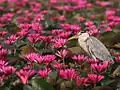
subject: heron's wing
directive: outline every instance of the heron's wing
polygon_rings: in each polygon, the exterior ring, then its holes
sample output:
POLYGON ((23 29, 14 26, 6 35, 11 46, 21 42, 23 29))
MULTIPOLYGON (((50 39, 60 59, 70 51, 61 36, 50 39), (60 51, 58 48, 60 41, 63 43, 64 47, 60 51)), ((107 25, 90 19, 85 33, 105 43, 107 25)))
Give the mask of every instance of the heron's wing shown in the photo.
POLYGON ((90 53, 93 58, 97 58, 104 61, 105 60, 112 60, 112 58, 108 50, 101 41, 100 41, 96 38, 92 36, 90 36, 87 40, 86 42, 90 53))

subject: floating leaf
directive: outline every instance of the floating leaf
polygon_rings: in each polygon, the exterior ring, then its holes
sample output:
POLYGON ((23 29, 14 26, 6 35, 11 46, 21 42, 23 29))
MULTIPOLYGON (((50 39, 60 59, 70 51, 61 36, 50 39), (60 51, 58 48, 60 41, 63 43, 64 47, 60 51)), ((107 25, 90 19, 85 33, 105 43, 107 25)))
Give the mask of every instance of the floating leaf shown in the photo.
POLYGON ((101 85, 103 86, 107 86, 113 83, 114 82, 116 81, 114 80, 107 79, 109 80, 105 80, 101 81, 101 85))
MULTIPOLYGON (((23 86, 24 87, 27 85, 24 86, 23 84, 19 83, 11 87, 11 90, 23 90, 23 86)), ((26 88, 25 90, 27 90, 26 88)), ((30 90, 30 89, 29 88, 29 90, 30 90)))
POLYGON ((8 57, 8 61, 10 65, 18 65, 23 64, 21 63, 25 61, 25 60, 17 56, 8 56, 7 59, 8 57))
POLYGON ((14 23, 8 23, 10 24, 6 24, 4 27, 5 29, 6 27, 6 29, 9 33, 13 34, 19 31, 20 30, 16 24, 14 23))
POLYGON ((103 86, 105 87, 95 87, 91 90, 113 90, 112 87, 108 86, 103 86))
POLYGON ((74 47, 78 45, 78 40, 76 39, 72 39, 74 40, 69 40, 67 44, 67 47, 71 48, 69 47, 74 47))
POLYGON ((20 53, 20 57, 22 57, 22 59, 24 55, 27 54, 36 52, 35 49, 31 46, 25 45, 27 46, 24 46, 20 48, 21 52, 20 53))
POLYGON ((68 48, 69 51, 71 51, 71 53, 76 54, 82 54, 86 55, 87 53, 79 46, 75 46, 77 47, 68 48))
MULTIPOLYGON (((31 86, 27 85, 25 85, 23 89, 24 90, 33 90, 33 88, 31 86)), ((18 89, 17 88, 17 90, 18 90, 18 89)))
POLYGON ((120 78, 120 65, 113 71, 112 76, 119 76, 120 78))
POLYGON ((10 88, 6 87, 0 87, 0 90, 10 90, 10 88))
POLYGON ((50 86, 50 84, 46 82, 46 80, 39 78, 33 78, 31 81, 32 86, 33 90, 55 90, 52 86, 51 84, 50 86))
POLYGON ((73 83, 70 81, 63 81, 60 86, 60 90, 73 90, 74 86, 73 88, 73 83))
POLYGON ((58 72, 56 71, 54 71, 50 73, 49 76, 50 77, 53 79, 56 79, 58 74, 58 72))
POLYGON ((109 47, 110 47, 119 42, 120 42, 120 33, 116 33, 112 31, 110 32, 106 32, 102 34, 101 35, 100 39, 103 43, 109 47))

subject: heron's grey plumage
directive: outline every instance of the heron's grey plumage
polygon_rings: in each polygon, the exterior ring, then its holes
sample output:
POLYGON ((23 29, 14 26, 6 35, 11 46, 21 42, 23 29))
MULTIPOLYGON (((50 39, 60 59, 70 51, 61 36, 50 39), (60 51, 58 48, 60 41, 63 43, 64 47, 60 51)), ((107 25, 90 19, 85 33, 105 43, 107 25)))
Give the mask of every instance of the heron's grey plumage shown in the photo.
POLYGON ((103 43, 102 43, 96 38, 92 36, 90 36, 86 41, 87 46, 90 53, 96 57, 97 60, 97 58, 103 61, 108 60, 112 60, 112 58, 108 50, 104 45, 103 43))
POLYGON ((94 59, 99 59, 103 61, 108 60, 109 60, 113 61, 112 57, 108 50, 101 41, 94 37, 89 35, 88 33, 82 33, 84 34, 80 34, 78 38, 78 42, 81 47, 94 59))

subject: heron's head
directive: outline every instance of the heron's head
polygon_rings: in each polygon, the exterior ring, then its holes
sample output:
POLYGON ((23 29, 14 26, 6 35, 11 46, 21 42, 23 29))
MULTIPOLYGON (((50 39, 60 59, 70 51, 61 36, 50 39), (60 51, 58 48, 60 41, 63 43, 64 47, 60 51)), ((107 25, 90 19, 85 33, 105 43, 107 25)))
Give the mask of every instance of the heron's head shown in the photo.
POLYGON ((89 34, 86 32, 79 32, 78 35, 78 39, 82 41, 85 41, 88 37, 89 39, 89 34))
POLYGON ((80 39, 78 40, 84 41, 89 37, 89 33, 87 32, 79 32, 78 34, 68 39, 69 40, 76 39, 80 39))

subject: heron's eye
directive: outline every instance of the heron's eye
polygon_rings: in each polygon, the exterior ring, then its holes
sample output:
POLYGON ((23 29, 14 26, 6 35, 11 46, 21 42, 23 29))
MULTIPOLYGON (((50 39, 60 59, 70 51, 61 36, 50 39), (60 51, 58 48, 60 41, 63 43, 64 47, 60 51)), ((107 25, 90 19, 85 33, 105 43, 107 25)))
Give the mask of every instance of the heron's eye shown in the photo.
POLYGON ((85 31, 81 31, 77 34, 79 35, 83 35, 81 34, 85 33, 85 31))
POLYGON ((78 36, 82 34, 80 31, 77 35, 78 35, 78 36))
POLYGON ((86 33, 86 30, 82 30, 81 33, 86 33))

